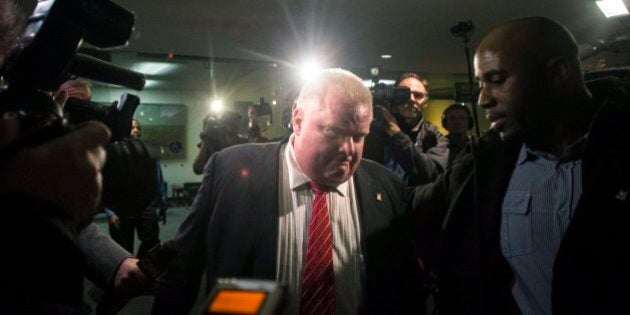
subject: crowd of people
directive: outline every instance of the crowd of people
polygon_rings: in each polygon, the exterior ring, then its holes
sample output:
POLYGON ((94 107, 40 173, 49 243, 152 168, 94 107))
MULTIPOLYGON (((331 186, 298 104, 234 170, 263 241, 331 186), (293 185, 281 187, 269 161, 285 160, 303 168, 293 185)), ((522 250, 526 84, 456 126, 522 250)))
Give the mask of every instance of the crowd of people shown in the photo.
MULTIPOLYGON (((291 134, 271 143, 261 136, 250 109, 250 141, 237 135, 238 114, 205 119, 195 171, 204 177, 189 214, 167 246, 177 252, 158 279, 147 278, 130 246, 123 249, 91 223, 99 204, 108 128, 99 122, 87 122, 45 144, 20 146, 21 128, 19 113, 4 110, 0 119, 0 194, 4 210, 2 236, 8 246, 2 265, 7 274, 1 283, 0 311, 10 314, 80 314, 84 275, 127 300, 150 288, 155 297, 152 314, 185 314, 195 307, 203 274, 209 290, 219 277, 270 279, 286 286, 282 314, 425 314, 429 295, 439 314, 620 314, 628 312, 629 221, 630 153, 625 137, 630 131, 630 85, 613 77, 585 83, 574 38, 565 27, 549 18, 531 17, 508 21, 493 28, 480 43, 474 55, 474 71, 480 87, 479 106, 485 110, 491 128, 478 139, 467 135, 474 121, 468 107, 454 103, 443 112, 442 123, 449 135, 443 135, 421 114, 429 103, 429 83, 416 73, 404 73, 395 84, 410 89, 409 101, 388 108, 372 105, 372 95, 355 74, 342 69, 326 69, 303 85, 291 114, 291 134), (366 146, 376 147, 380 162, 363 158, 366 146)), ((24 23, 12 1, 0 0, 0 60, 4 59, 24 23)), ((90 95, 69 85, 50 96, 61 106, 69 98, 90 95)))

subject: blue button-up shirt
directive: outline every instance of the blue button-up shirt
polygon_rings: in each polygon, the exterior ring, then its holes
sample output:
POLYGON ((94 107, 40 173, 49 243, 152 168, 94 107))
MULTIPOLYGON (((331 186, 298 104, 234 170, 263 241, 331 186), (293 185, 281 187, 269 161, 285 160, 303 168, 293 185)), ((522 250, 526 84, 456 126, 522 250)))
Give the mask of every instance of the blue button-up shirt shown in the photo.
POLYGON ((502 205, 501 234, 500 244, 503 254, 510 265, 514 274, 512 293, 520 309, 523 314, 551 314, 551 288, 553 263, 561 242, 570 222, 582 192, 581 151, 583 141, 578 141, 566 157, 560 160, 547 154, 530 150, 523 144, 502 205))

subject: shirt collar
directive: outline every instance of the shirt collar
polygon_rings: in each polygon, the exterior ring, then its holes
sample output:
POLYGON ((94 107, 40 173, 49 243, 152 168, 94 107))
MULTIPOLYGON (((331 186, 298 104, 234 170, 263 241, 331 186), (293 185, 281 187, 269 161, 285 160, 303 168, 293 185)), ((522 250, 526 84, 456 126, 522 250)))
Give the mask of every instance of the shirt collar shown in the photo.
POLYGON ((520 165, 526 162, 530 156, 530 154, 532 154, 525 144, 523 143, 521 147, 517 161, 517 165, 520 165))
MULTIPOLYGON (((567 154, 561 159, 557 162, 563 162, 581 159, 588 137, 588 133, 583 136, 579 138, 572 144, 571 144, 567 150, 567 154)), ((534 160, 540 157, 544 157, 548 159, 552 159, 557 160, 557 157, 547 153, 540 151, 534 150, 530 148, 523 142, 517 161, 517 165, 520 165, 524 163, 529 160, 534 160)))
MULTIPOLYGON (((288 170, 289 184, 291 190, 295 191, 304 187, 310 189, 309 184, 312 180, 307 176, 303 173, 299 166, 295 157, 295 153, 293 147, 294 134, 292 134, 289 139, 284 151, 286 161, 288 170)), ((333 188, 332 192, 339 193, 342 197, 343 195, 342 191, 345 191, 345 188, 348 184, 348 180, 338 186, 333 188)))

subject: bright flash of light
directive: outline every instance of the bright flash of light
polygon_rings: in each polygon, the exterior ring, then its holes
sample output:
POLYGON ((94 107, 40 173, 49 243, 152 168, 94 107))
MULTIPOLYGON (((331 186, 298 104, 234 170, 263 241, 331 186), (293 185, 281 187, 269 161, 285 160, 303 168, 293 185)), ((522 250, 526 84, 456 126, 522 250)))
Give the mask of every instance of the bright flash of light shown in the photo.
POLYGON ((304 62, 300 68, 300 77, 302 81, 306 81, 312 77, 320 70, 321 70, 321 67, 318 62, 312 59, 310 61, 304 62))
POLYGON ((224 107, 224 103, 222 99, 215 99, 211 101, 210 105, 210 109, 212 112, 219 113, 223 111, 224 107))

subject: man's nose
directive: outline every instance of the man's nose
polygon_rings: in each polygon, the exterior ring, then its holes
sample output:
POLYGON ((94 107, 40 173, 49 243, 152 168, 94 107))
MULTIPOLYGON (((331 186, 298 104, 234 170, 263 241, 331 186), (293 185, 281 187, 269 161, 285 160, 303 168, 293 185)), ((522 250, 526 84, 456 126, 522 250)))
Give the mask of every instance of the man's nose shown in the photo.
POLYGON ((479 94, 478 101, 478 105, 486 109, 491 107, 495 104, 494 99, 491 94, 487 87, 481 87, 479 94))
POLYGON ((354 141, 352 137, 346 137, 342 145, 342 150, 345 154, 349 156, 354 155, 356 149, 354 141))

